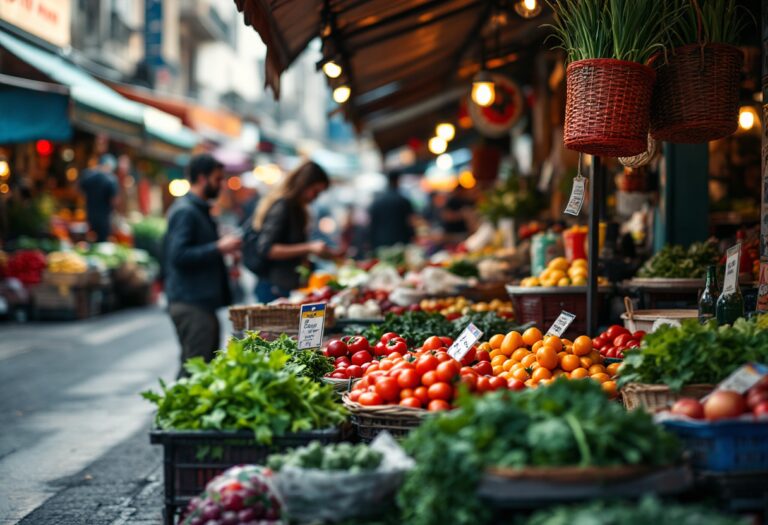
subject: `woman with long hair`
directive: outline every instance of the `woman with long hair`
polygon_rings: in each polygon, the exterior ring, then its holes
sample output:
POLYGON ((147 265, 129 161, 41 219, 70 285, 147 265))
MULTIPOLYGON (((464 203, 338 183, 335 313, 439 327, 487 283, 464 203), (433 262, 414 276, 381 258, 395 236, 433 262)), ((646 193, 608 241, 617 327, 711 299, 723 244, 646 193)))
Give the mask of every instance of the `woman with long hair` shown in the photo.
POLYGON ((274 189, 263 198, 254 213, 251 226, 258 235, 256 251, 263 262, 257 276, 256 296, 260 302, 267 303, 281 297, 287 297, 292 289, 298 288, 300 284, 300 276, 296 268, 305 263, 308 256, 330 257, 334 255, 323 241, 308 241, 309 204, 315 200, 320 193, 329 187, 330 181, 325 171, 314 162, 306 162, 290 174, 274 189))

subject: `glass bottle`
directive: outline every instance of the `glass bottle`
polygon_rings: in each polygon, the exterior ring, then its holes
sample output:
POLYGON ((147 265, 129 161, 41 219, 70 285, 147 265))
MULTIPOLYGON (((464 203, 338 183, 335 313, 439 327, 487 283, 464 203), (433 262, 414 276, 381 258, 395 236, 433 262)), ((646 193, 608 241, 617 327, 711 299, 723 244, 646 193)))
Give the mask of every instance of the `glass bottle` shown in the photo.
POLYGON ((707 269, 705 286, 698 303, 698 315, 699 321, 703 324, 716 316, 716 305, 719 292, 715 265, 710 265, 707 269))
POLYGON ((716 316, 718 325, 731 325, 739 318, 745 316, 745 310, 744 299, 737 280, 734 290, 727 290, 725 286, 716 303, 716 316))

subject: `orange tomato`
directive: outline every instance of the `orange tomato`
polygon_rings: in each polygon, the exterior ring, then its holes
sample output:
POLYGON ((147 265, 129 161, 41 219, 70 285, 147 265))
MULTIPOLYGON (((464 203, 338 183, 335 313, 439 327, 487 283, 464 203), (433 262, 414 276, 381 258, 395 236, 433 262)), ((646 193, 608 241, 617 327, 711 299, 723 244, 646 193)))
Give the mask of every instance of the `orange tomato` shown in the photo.
POLYGON ((512 377, 520 381, 525 382, 530 379, 530 376, 526 370, 521 368, 512 372, 512 377))
POLYGON ((495 349, 487 342, 482 342, 478 347, 478 351, 486 351, 490 352, 495 349))
POLYGON ((580 356, 587 356, 592 350, 592 339, 585 335, 577 337, 573 344, 573 354, 580 356))
POLYGON ((546 336, 543 341, 545 346, 550 346, 554 349, 556 353, 562 350, 563 344, 560 338, 556 336, 552 335, 553 336, 546 336))
POLYGON ((515 363, 517 362, 512 359, 507 359, 502 365, 503 370, 505 371, 509 371, 515 363))
POLYGON ((557 353, 551 345, 545 345, 536 352, 536 358, 538 362, 542 367, 546 369, 551 370, 557 367, 558 363, 557 353))
POLYGON ((488 343, 493 350, 501 348, 502 344, 503 341, 505 337, 504 334, 496 334, 490 338, 488 342, 488 343))
POLYGON ((585 368, 579 367, 570 372, 569 378, 574 379, 580 379, 585 378, 589 376, 588 372, 585 368))
POLYGON ((538 341, 542 340, 542 334, 540 330, 535 327, 528 328, 523 334, 522 339, 526 345, 531 346, 538 341))
POLYGON ((606 373, 606 370, 604 366, 599 364, 595 364, 589 368, 589 371, 590 375, 594 375, 600 373, 606 373))
POLYGON ((491 358, 491 365, 494 367, 502 365, 507 359, 508 358, 503 355, 497 355, 491 358))
POLYGON ((618 393, 617 390, 617 386, 615 382, 611 380, 607 380, 601 384, 601 388, 612 398, 616 397, 618 393))
POLYGON ((533 354, 528 354, 521 362, 521 363, 525 368, 530 367, 535 361, 536 363, 536 356, 533 354))
POLYGON ((570 340, 565 338, 562 338, 562 344, 565 346, 572 346, 573 344, 574 343, 570 340))
POLYGON ((506 380, 510 379, 512 377, 509 371, 504 371, 498 375, 500 377, 506 380))
POLYGON ((591 378, 592 379, 602 384, 610 380, 610 378, 607 374, 603 373, 598 373, 590 376, 591 378))
POLYGON ((534 361, 530 366, 531 370, 535 370, 538 369, 541 365, 536 361, 534 361))
POLYGON ((530 379, 524 381, 524 385, 529 388, 536 388, 537 384, 534 380, 530 379))
POLYGON ((531 353, 530 351, 524 348, 520 348, 516 350, 515 351, 511 357, 512 359, 518 362, 522 361, 522 359, 528 355, 532 354, 531 353))
POLYGON ((598 351, 593 349, 587 357, 591 359, 593 362, 593 364, 601 363, 603 362, 603 358, 599 353, 598 351))
POLYGON ((493 366, 492 371, 493 375, 496 376, 500 375, 504 370, 503 370, 502 366, 498 365, 500 366, 493 366))
POLYGON ((538 382, 544 379, 550 379, 552 376, 551 371, 545 368, 541 367, 533 371, 531 377, 533 380, 538 382))
POLYGON ((580 366, 584 368, 588 369, 594 364, 592 360, 588 357, 581 357, 580 360, 580 366))
POLYGON ((489 355, 492 359, 498 356, 504 356, 504 355, 501 350, 502 349, 495 349, 490 352, 489 355))
POLYGON ((512 353, 523 345, 523 339, 520 333, 516 331, 511 331, 504 336, 503 340, 500 347, 504 354, 508 356, 512 355, 512 353))
POLYGON ((612 377, 617 375, 620 367, 621 363, 617 362, 609 364, 606 368, 606 372, 612 377))
POLYGON ((565 372, 570 372, 578 368, 580 364, 578 356, 570 355, 566 355, 562 357, 560 362, 560 366, 565 372))
POLYGON ((531 352, 536 352, 544 345, 543 341, 538 341, 532 345, 531 348, 531 352))
POLYGON ((561 369, 557 369, 553 371, 552 376, 553 379, 556 379, 562 376, 566 376, 567 378, 567 372, 561 369))

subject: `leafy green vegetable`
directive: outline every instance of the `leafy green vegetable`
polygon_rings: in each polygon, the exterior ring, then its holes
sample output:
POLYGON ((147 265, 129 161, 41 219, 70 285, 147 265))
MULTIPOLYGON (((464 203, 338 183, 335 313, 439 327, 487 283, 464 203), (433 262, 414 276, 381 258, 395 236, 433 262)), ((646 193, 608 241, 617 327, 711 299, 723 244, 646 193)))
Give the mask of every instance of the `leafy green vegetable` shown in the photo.
POLYGON ((657 331, 646 335, 640 348, 628 350, 620 371, 619 386, 634 382, 640 383, 664 384, 676 391, 689 384, 714 384, 723 380, 738 367, 749 361, 768 362, 768 330, 760 327, 757 320, 739 319, 732 325, 718 327, 715 320, 703 325, 694 320, 684 321, 680 327, 662 326, 657 331))
POLYGON ((157 405, 156 424, 162 429, 209 429, 224 430, 251 429, 259 443, 270 444, 274 435, 336 426, 346 419, 346 411, 337 401, 338 397, 332 387, 295 374, 288 365, 290 358, 284 351, 258 352, 246 350, 243 341, 232 339, 225 350, 219 352, 210 363, 205 363, 202 358, 194 358, 187 361, 184 366, 190 375, 169 386, 160 380, 161 394, 150 390, 141 394, 144 398, 157 405))
POLYGON ((496 223, 501 219, 506 218, 525 219, 535 217, 543 205, 542 200, 538 193, 532 188, 532 184, 522 184, 519 175, 513 170, 509 174, 507 179, 495 188, 485 193, 478 206, 478 212, 492 222, 496 223))
POLYGON ((737 6, 736 0, 698 0, 701 10, 701 19, 697 11, 697 6, 689 0, 674 0, 673 4, 677 4, 682 13, 673 28, 671 34, 673 47, 697 43, 721 43, 737 45, 740 36, 749 25, 750 12, 742 6, 737 6))
POLYGON ((496 312, 471 312, 463 316, 452 321, 454 328, 452 337, 457 337, 466 328, 469 323, 472 323, 483 332, 485 341, 495 334, 505 334, 516 329, 522 332, 517 324, 507 319, 502 318, 496 312))
POLYGON ((589 504, 576 506, 565 506, 539 511, 525 521, 525 525, 569 525, 578 524, 601 525, 647 525, 652 523, 656 525, 747 525, 748 520, 722 514, 712 509, 701 506, 664 503, 653 497, 646 497, 638 503, 618 502, 594 502, 589 504))
POLYGON ((470 277, 478 277, 479 273, 476 264, 468 260, 464 259, 453 261, 446 269, 453 274, 458 276, 467 278, 470 277))
POLYGON ((446 523, 457 525, 480 525, 489 521, 488 511, 474 495, 483 472, 488 466, 524 467, 529 466, 552 467, 556 466, 667 465, 679 460, 680 450, 675 438, 653 423, 651 416, 641 411, 627 412, 620 405, 607 399, 599 386, 593 382, 561 379, 546 387, 520 392, 497 391, 480 397, 462 396, 459 409, 427 420, 407 438, 405 445, 418 464, 408 475, 398 498, 404 522, 414 525, 435 525, 446 523))
POLYGON ((271 342, 261 338, 257 332, 247 331, 242 340, 245 350, 249 351, 270 353, 276 350, 284 351, 289 357, 286 369, 299 376, 306 377, 318 382, 327 374, 333 372, 334 366, 332 360, 313 350, 299 350, 297 341, 284 334, 277 339, 271 342))
POLYGON ((710 243, 692 243, 688 250, 678 245, 670 245, 666 246, 647 261, 638 272, 638 277, 647 278, 703 278, 709 265, 717 264, 719 257, 719 252, 716 246, 710 243))
POLYGON ((294 449, 282 454, 273 454, 268 457, 267 466, 276 471, 280 470, 286 466, 290 466, 307 469, 340 470, 347 470, 351 472, 360 472, 374 470, 380 466, 383 456, 380 452, 372 449, 366 444, 353 445, 349 443, 332 444, 323 446, 319 442, 315 441, 306 446, 294 449))

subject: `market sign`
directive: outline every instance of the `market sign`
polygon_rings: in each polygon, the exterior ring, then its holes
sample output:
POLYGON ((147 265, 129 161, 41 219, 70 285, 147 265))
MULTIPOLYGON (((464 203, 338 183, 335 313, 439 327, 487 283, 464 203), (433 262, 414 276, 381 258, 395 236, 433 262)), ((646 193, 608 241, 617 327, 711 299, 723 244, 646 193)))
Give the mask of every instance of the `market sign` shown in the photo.
POLYGON ((468 104, 469 112, 476 129, 483 135, 494 138, 504 136, 521 117, 524 105, 522 94, 519 86, 509 78, 498 74, 491 74, 495 88, 495 100, 489 107, 481 107, 470 100, 468 104))
POLYGON ((70 45, 71 37, 71 0, 0 0, 0 20, 5 22, 60 47, 66 47, 70 45))

